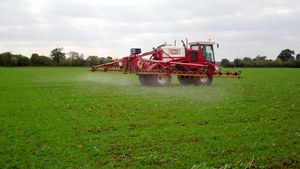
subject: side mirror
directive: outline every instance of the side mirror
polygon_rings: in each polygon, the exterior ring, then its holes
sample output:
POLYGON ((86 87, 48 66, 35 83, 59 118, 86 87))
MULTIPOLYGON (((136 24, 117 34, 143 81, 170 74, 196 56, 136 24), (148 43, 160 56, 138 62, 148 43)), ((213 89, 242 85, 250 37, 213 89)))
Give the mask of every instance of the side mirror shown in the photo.
POLYGON ((217 48, 219 48, 219 44, 217 42, 217 48))

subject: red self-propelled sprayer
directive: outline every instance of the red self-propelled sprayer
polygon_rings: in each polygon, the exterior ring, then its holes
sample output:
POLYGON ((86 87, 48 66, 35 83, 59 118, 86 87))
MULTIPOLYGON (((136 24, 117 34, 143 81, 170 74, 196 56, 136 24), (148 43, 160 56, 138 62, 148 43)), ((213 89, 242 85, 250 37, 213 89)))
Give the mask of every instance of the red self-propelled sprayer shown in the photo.
POLYGON ((221 67, 217 66, 215 60, 214 47, 215 43, 210 41, 201 41, 188 43, 181 40, 183 47, 178 47, 175 45, 168 45, 164 44, 157 47, 150 52, 142 53, 140 48, 133 48, 130 50, 131 54, 123 58, 108 63, 92 66, 91 72, 122 72, 125 74, 130 73, 134 73, 139 76, 139 80, 142 85, 151 86, 168 86, 171 82, 172 76, 176 76, 181 84, 186 85, 200 85, 207 86, 211 84, 214 77, 233 78, 240 78, 241 72, 231 72, 221 67))

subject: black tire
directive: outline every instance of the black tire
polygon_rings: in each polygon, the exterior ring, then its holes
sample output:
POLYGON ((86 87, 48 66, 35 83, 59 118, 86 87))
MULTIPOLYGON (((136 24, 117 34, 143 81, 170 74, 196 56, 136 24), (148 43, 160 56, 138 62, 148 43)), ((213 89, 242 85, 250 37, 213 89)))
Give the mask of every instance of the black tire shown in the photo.
POLYGON ((196 85, 207 86, 211 85, 211 84, 213 80, 213 78, 211 77, 205 76, 207 77, 195 77, 196 79, 195 78, 195 83, 196 85))
POLYGON ((159 74, 157 75, 152 75, 151 78, 151 83, 152 85, 161 87, 165 86, 169 86, 171 83, 171 78, 172 80, 171 76, 163 74, 159 74))
POLYGON ((151 84, 151 75, 139 75, 139 80, 141 85, 146 86, 150 86, 151 84))
POLYGON ((178 76, 178 78, 179 82, 183 85, 195 85, 195 80, 193 76, 178 76))

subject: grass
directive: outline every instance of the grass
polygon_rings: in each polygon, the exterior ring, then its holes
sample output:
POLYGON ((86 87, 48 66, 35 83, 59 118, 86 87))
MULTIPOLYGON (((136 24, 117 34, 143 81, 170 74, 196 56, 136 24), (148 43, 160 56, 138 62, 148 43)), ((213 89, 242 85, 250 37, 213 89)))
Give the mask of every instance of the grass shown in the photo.
POLYGON ((215 79, 211 87, 181 86, 175 77, 171 86, 166 88, 148 87, 143 87, 139 85, 137 76, 131 75, 100 73, 89 73, 86 68, 0 68, 0 168, 195 168, 244 168, 248 167, 269 168, 299 168, 300 142, 299 120, 300 110, 300 69, 242 69, 244 79, 215 79))

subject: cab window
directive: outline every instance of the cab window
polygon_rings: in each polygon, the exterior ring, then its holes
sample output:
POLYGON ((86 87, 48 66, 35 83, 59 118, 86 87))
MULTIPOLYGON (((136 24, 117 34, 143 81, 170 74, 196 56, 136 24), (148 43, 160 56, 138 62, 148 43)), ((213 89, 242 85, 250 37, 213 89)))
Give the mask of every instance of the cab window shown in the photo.
POLYGON ((205 60, 213 62, 214 60, 214 54, 213 50, 212 45, 203 45, 201 46, 202 50, 202 55, 205 60))
POLYGON ((199 48, 199 46, 197 45, 192 45, 191 48, 193 50, 198 50, 199 48))

